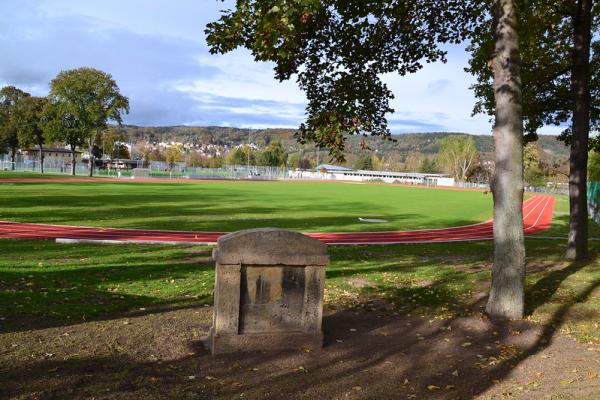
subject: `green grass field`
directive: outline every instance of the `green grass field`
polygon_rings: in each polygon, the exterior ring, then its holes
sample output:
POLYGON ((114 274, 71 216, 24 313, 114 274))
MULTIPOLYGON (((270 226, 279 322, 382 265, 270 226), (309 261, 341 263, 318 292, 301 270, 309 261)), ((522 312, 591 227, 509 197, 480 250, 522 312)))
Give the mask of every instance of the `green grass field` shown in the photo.
POLYGON ((112 182, 99 179, 94 182, 68 182, 0 183, 0 220, 123 228, 146 228, 172 230, 231 231, 259 227, 280 227, 306 232, 378 231, 449 227, 480 222, 492 217, 492 195, 474 191, 439 190, 377 185, 312 182, 144 182, 134 181, 112 182), (388 223, 367 223, 358 221, 358 217, 386 219, 388 223))
MULTIPOLYGON (((346 231, 403 229, 450 226, 478 222, 491 217, 491 196, 480 192, 424 189, 377 185, 362 185, 338 183, 259 182, 112 182, 99 180, 94 182, 60 182, 0 183, 0 220, 114 227, 230 231, 257 226, 277 226, 306 231, 346 231), (365 224, 358 222, 357 217, 372 217, 389 219, 386 224, 365 224)), ((91 318, 157 304, 181 305, 211 303, 214 276, 209 247, 198 247, 61 245, 44 241, 0 240, 0 316, 30 315, 61 320, 91 318)), ((396 304, 408 304, 410 309, 421 308, 428 314, 447 315, 468 310, 473 293, 487 291, 491 242, 466 243, 364 247, 331 247, 332 265, 328 270, 326 299, 330 305, 370 304, 368 299, 385 299, 396 304), (367 283, 364 287, 353 287, 354 278, 367 283), (422 282, 437 282, 433 287, 422 282)), ((597 314, 600 307, 596 288, 600 279, 596 254, 600 241, 589 241, 593 257, 591 263, 568 266, 561 264, 564 247, 563 240, 528 240, 528 264, 542 266, 528 275, 530 318, 546 321, 566 304, 578 315, 594 314, 595 318, 572 319, 580 336, 598 338, 597 314)), ((567 229, 568 199, 558 195, 553 226, 545 235, 564 235, 567 229)), ((600 228, 590 221, 590 236, 600 236, 600 228)))
MULTIPOLYGON (((213 303, 214 267, 210 260, 210 249, 206 247, 123 245, 63 245, 48 241, 0 239, 0 318, 14 320, 37 318, 52 324, 115 317, 149 307, 165 307, 174 308, 213 303)), ((480 312, 478 296, 487 294, 491 277, 490 270, 491 243, 486 241, 468 243, 379 246, 330 247, 332 262, 328 268, 325 296, 327 307, 345 309, 358 307, 362 309, 382 311, 382 305, 390 312, 424 315, 443 319, 480 312)), ((597 246, 592 245, 592 262, 568 264, 563 261, 564 242, 530 239, 527 243, 529 273, 527 277, 527 315, 530 319, 558 326, 583 341, 600 342, 600 263, 597 257, 597 246)))
MULTIPOLYGON (((462 385, 472 387, 474 372, 488 374, 482 382, 509 385, 497 391, 512 393, 531 387, 525 398, 540 398, 537 380, 552 369, 564 369, 556 380, 569 393, 594 387, 597 377, 595 359, 600 337, 600 241, 590 240, 590 261, 572 263, 563 260, 566 240, 527 238, 526 319, 536 323, 519 323, 506 329, 496 326, 487 333, 479 328, 488 324, 483 308, 491 283, 492 241, 376 246, 329 246, 331 264, 326 268, 324 325, 332 343, 317 353, 305 348, 288 361, 276 359, 271 367, 268 354, 239 366, 245 356, 226 361, 198 353, 197 343, 210 327, 215 275, 210 246, 58 244, 54 242, 0 238, 0 349, 0 364, 6 365, 4 386, 15 392, 14 398, 105 398, 156 398, 151 393, 170 398, 198 397, 197 387, 190 391, 190 382, 197 382, 211 398, 241 398, 235 386, 235 395, 215 396, 216 391, 249 381, 244 393, 257 384, 249 378, 265 379, 271 392, 275 381, 287 386, 300 379, 320 383, 332 378, 318 368, 321 362, 354 379, 358 370, 379 375, 395 363, 412 365, 420 371, 440 367, 434 376, 406 375, 391 380, 388 398, 407 388, 402 381, 421 386, 422 398, 430 398, 432 384, 440 385, 439 395, 450 394, 462 385), (529 370, 531 376, 514 381, 498 374, 507 371, 529 370), (530 354, 513 344, 518 340, 528 343, 536 338, 530 354), (450 374, 451 389, 437 382, 450 374), (576 380, 575 371, 581 371, 590 380, 576 380), (532 365, 536 359, 535 368, 522 368, 522 357, 532 365), (555 340, 565 334, 579 341, 555 340), (582 364, 567 363, 573 354, 582 364), (228 369, 222 376, 218 371, 222 365, 228 369), (370 347, 375 341, 385 348, 370 347), (400 351, 400 358, 389 358, 400 351)), ((251 226, 275 225, 315 231, 373 229, 378 226, 356 224, 356 216, 389 217, 388 230, 478 222, 491 216, 491 197, 478 192, 444 191, 374 185, 224 182, 160 183, 107 182, 100 179, 96 182, 0 183, 0 219, 108 226, 233 230, 251 226)), ((565 236, 568 201, 558 196, 550 235, 565 236)), ((373 375, 369 376, 348 393, 362 395, 373 375)), ((598 235, 598 227, 590 221, 591 235, 598 235)))

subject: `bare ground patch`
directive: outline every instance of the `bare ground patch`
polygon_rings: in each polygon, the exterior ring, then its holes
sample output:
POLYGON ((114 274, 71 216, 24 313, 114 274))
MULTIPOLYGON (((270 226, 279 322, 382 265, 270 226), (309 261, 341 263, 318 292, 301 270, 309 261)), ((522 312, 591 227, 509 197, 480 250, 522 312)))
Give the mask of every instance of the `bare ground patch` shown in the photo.
POLYGON ((395 316, 379 312, 328 311, 323 321, 326 341, 324 349, 304 349, 283 353, 250 353, 212 357, 202 348, 201 339, 209 330, 212 311, 210 307, 190 307, 177 310, 138 310, 139 314, 126 317, 41 329, 31 326, 27 331, 7 333, 0 336, 0 397, 25 399, 72 398, 117 399, 137 398, 294 399, 458 399, 549 398, 553 395, 563 398, 597 398, 600 394, 600 346, 581 344, 559 334, 548 335, 547 327, 525 322, 496 325, 480 315, 444 320, 415 316, 395 316))

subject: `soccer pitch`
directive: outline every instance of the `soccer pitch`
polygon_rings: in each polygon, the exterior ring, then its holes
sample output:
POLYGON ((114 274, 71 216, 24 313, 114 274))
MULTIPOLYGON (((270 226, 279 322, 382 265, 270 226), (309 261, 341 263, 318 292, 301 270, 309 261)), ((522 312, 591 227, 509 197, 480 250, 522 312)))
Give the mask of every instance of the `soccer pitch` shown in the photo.
POLYGON ((477 223, 492 217, 492 196, 478 191, 445 190, 373 184, 357 184, 326 182, 280 182, 204 181, 174 182, 106 181, 99 179, 92 182, 82 182, 65 180, 30 182, 0 182, 0 220, 103 227, 206 231, 230 231, 261 227, 280 227, 306 232, 343 232, 399 230, 448 227, 477 223), (370 223, 359 219, 381 219, 388 222, 370 223))

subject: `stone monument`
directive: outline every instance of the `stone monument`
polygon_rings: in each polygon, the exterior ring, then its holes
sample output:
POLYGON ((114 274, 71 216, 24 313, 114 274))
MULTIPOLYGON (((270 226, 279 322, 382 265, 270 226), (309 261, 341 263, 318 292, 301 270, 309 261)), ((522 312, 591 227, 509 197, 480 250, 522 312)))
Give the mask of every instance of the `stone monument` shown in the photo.
POLYGON ((321 328, 325 269, 329 261, 326 244, 302 234, 282 229, 262 228, 235 232, 218 238, 218 246, 212 251, 216 266, 213 321, 207 344, 213 354, 243 351, 297 349, 306 347, 315 348, 322 347, 323 339, 321 328))

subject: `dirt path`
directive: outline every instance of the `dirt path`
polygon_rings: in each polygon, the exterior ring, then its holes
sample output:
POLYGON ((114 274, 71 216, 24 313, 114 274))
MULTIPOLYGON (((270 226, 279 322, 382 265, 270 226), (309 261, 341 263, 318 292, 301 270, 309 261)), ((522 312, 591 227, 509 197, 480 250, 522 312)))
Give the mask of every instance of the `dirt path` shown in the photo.
MULTIPOLYGON (((214 244, 224 232, 197 232, 99 228, 10 222, 6 221, 0 221, 0 237, 13 238, 42 239, 55 239, 60 238, 69 239, 99 241, 155 242, 214 244)), ((436 229, 389 232, 324 233, 313 233, 309 235, 329 244, 384 244, 450 242, 457 241, 488 240, 493 237, 493 229, 492 220, 466 226, 436 229)), ((532 234, 541 232, 549 228, 552 221, 554 202, 554 197, 546 195, 535 195, 523 203, 523 219, 525 234, 532 234)))
POLYGON ((262 353, 211 356, 202 348, 201 339, 209 330, 212 311, 210 307, 177 309, 150 309, 112 319, 41 329, 20 321, 21 326, 5 326, 0 337, 0 398, 39 399, 131 399, 386 399, 600 399, 600 346, 582 344, 541 326, 522 322, 496 326, 479 314, 448 320, 442 320, 416 315, 399 316, 383 312, 326 311, 324 320, 325 344, 324 349, 304 349, 276 354, 262 353))

